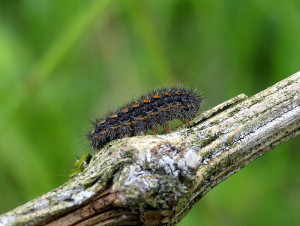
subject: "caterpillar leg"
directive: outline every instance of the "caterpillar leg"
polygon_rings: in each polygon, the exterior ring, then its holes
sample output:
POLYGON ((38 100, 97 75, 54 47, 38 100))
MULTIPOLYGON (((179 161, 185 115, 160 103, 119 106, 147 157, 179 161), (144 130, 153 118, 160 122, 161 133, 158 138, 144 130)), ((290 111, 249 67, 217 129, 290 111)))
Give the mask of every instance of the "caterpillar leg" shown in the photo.
POLYGON ((146 132, 144 131, 140 131, 138 134, 141 136, 145 136, 146 134, 146 132))
POLYGON ((188 125, 189 121, 188 119, 181 119, 180 121, 186 125, 188 125))
POLYGON ((158 129, 156 127, 155 129, 151 129, 153 130, 153 134, 156 135, 160 134, 158 133, 158 129))
POLYGON ((156 123, 154 123, 150 125, 149 129, 151 129, 152 130, 154 135, 158 135, 158 127, 156 123))
POLYGON ((189 124, 192 119, 193 118, 183 118, 185 119, 181 119, 179 120, 185 124, 185 125, 189 125, 189 124))
POLYGON ((169 133, 170 131, 168 122, 167 122, 163 124, 163 127, 166 133, 169 133))

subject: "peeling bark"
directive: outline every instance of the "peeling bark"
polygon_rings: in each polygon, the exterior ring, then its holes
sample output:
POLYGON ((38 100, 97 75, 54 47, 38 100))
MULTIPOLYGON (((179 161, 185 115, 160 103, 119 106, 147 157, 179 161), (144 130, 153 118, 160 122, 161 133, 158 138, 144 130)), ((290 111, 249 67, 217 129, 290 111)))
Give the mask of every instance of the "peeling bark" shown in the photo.
POLYGON ((128 138, 111 142, 95 155, 86 169, 58 188, 15 209, 0 216, 0 224, 11 225, 93 225, 97 224, 106 225, 146 225, 165 224, 172 225, 177 223, 185 216, 195 203, 203 197, 208 191, 233 174, 278 145, 300 134, 300 72, 249 98, 242 94, 212 109, 202 113, 187 126, 182 126, 171 133, 157 136, 152 135, 128 138))

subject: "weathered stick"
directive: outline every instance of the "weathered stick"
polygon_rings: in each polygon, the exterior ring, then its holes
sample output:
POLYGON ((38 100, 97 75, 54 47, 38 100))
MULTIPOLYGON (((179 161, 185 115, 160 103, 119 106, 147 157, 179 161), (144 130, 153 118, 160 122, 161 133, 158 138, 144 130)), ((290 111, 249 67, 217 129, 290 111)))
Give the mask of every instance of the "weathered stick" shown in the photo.
POLYGON ((154 136, 147 136, 128 138, 112 142, 103 148, 92 160, 86 169, 60 187, 9 212, 0 216, 0 224, 11 225, 41 225, 45 224, 54 225, 92 225, 96 224, 107 225, 135 225, 176 224, 185 216, 195 203, 211 189, 231 175, 280 144, 300 134, 300 71, 286 79, 250 98, 242 94, 210 110, 203 113, 187 126, 183 126, 170 134, 154 136))

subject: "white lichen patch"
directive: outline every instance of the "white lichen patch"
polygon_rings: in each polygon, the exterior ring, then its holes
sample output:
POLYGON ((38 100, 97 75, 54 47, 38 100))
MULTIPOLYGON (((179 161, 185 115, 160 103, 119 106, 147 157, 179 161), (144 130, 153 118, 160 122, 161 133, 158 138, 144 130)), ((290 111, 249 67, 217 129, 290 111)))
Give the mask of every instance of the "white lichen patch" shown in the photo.
POLYGON ((63 190, 59 193, 58 193, 52 198, 56 201, 60 202, 64 200, 65 199, 73 198, 72 196, 75 194, 77 194, 83 191, 84 191, 84 187, 80 185, 76 185, 78 186, 75 186, 71 188, 63 190))
POLYGON ((289 122, 296 119, 299 114, 300 110, 300 106, 295 108, 281 115, 278 115, 274 120, 270 121, 270 120, 263 122, 260 124, 256 126, 255 130, 251 133, 244 135, 241 140, 243 142, 249 143, 253 146, 260 142, 261 137, 265 138, 266 140, 266 135, 262 136, 262 134, 272 134, 272 130, 273 131, 281 127, 283 127, 285 122, 289 122))
POLYGON ((138 188, 141 192, 145 192, 148 191, 153 188, 156 188, 158 183, 157 184, 157 179, 153 178, 151 178, 151 173, 147 171, 142 170, 140 166, 135 164, 130 166, 130 171, 128 177, 126 177, 124 181, 124 185, 128 187, 133 187, 138 188))
POLYGON ((128 216, 124 214, 121 216, 121 219, 126 219, 128 216))
POLYGON ((180 140, 180 139, 182 136, 180 131, 176 132, 173 132, 168 134, 160 135, 156 135, 156 137, 166 140, 170 141, 173 142, 171 141, 176 141, 180 140))
POLYGON ((178 168, 181 170, 182 174, 189 178, 192 176, 190 172, 190 170, 195 170, 199 168, 201 164, 202 160, 202 158, 200 154, 195 151, 196 150, 200 150, 196 147, 191 147, 193 148, 188 149, 184 154, 179 160, 177 164, 178 168))
POLYGON ((186 163, 187 166, 192 169, 195 170, 200 166, 202 159, 201 155, 200 155, 193 150, 193 148, 192 148, 188 150, 185 154, 181 160, 184 159, 186 163))
POLYGON ((205 140, 207 138, 207 134, 205 130, 201 130, 197 132, 198 139, 201 140, 205 140))
POLYGON ((42 200, 34 204, 34 209, 37 211, 48 207, 50 203, 47 199, 42 199, 42 200))
POLYGON ((14 220, 18 217, 14 215, 10 215, 12 216, 2 216, 0 220, 0 225, 13 225, 14 220))
POLYGON ((132 205, 140 205, 144 206, 149 205, 154 208, 161 207, 165 208, 168 206, 167 202, 175 202, 186 192, 188 181, 195 175, 196 169, 201 165, 202 158, 198 151, 200 147, 192 147, 186 150, 181 150, 169 143, 165 142, 154 143, 152 139, 152 143, 145 142, 145 150, 138 153, 135 162, 125 167, 119 176, 115 178, 113 189, 119 191, 123 202, 132 205), (142 203, 141 198, 146 202, 142 203))
POLYGON ((82 202, 90 198, 94 195, 95 195, 95 192, 94 191, 90 191, 84 190, 73 196, 71 197, 74 199, 73 203, 75 204, 79 204, 84 203, 82 202))

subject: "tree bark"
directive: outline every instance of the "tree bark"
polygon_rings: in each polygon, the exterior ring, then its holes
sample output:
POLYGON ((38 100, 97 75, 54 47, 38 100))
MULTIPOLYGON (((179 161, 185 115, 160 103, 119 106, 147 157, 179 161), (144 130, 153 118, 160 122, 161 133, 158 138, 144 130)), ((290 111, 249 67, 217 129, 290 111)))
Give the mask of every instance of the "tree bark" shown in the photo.
POLYGON ((0 224, 11 225, 145 225, 165 224, 170 225, 176 224, 187 214, 194 204, 210 190, 227 178, 278 145, 300 134, 300 72, 249 98, 242 94, 211 109, 202 113, 186 126, 186 124, 168 134, 154 136, 150 135, 122 139, 111 142, 97 153, 86 168, 63 185, 19 207, 0 216, 0 224))

